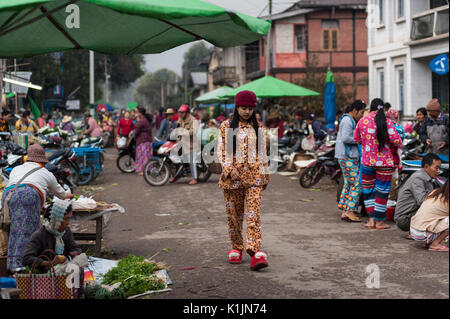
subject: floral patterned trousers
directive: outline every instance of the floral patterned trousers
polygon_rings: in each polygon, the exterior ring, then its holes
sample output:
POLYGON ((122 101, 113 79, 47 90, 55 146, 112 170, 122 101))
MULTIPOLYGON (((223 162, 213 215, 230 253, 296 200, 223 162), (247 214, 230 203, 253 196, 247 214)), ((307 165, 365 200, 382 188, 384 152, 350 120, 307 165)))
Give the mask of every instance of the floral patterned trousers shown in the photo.
POLYGON ((236 250, 243 251, 244 247, 242 232, 244 217, 244 210, 246 210, 246 218, 247 224, 245 248, 248 254, 252 256, 259 251, 262 241, 260 217, 260 211, 263 187, 248 187, 250 188, 228 189, 224 189, 224 197, 226 205, 226 211, 229 237, 233 249, 236 250))
POLYGON ((360 182, 360 177, 359 160, 357 159, 346 158, 342 159, 339 159, 339 162, 343 176, 344 180, 344 184, 341 195, 340 200, 338 204, 338 208, 343 211, 357 211, 359 201, 362 188, 360 182))

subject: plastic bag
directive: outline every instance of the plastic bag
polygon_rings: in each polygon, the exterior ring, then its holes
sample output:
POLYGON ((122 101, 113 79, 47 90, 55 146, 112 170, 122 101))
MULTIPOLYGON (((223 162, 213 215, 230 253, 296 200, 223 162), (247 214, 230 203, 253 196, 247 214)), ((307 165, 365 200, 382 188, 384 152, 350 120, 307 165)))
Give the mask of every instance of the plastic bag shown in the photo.
POLYGON ((75 210, 88 210, 95 209, 97 206, 97 202, 91 198, 83 197, 85 196, 81 196, 78 199, 73 201, 72 204, 72 209, 75 210))
POLYGON ((302 140, 301 145, 303 150, 306 151, 313 151, 315 146, 315 139, 312 135, 310 138, 307 137, 302 140))
POLYGON ((121 137, 117 139, 117 144, 116 142, 117 148, 119 148, 120 149, 125 147, 127 142, 127 138, 125 137, 121 137))

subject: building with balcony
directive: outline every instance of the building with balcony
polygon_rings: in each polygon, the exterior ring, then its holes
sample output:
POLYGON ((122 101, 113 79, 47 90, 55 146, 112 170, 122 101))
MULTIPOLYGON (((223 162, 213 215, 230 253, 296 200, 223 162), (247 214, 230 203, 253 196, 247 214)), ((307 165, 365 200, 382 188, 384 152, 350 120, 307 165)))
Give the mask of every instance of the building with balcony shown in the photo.
MULTIPOLYGON (((367 85, 368 73, 367 38, 366 19, 367 15, 366 10, 367 0, 301 0, 286 10, 271 17, 272 22, 269 67, 269 73, 273 76, 289 82, 297 82, 305 76, 308 68, 329 69, 337 76, 346 81, 345 90, 350 94, 352 99, 368 100, 368 89, 367 85)), ((248 79, 253 79, 263 76, 266 68, 266 36, 259 41, 246 46, 246 74, 248 79)))
POLYGON ((439 75, 431 71, 429 64, 433 59, 442 54, 449 54, 449 5, 447 0, 368 0, 368 46, 367 53, 369 57, 369 99, 379 97, 388 102, 403 114, 406 119, 412 118, 418 108, 425 106, 431 98, 438 98, 443 106, 449 102, 448 83, 448 73, 444 75, 439 75))

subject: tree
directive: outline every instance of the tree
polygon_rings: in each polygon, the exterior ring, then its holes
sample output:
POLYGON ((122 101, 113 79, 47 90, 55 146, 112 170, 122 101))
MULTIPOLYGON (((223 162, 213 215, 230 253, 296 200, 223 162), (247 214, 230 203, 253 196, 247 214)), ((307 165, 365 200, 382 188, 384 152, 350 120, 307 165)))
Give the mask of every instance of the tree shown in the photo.
POLYGON ((134 97, 139 103, 145 107, 149 106, 151 109, 155 110, 164 107, 178 107, 182 102, 182 93, 180 86, 180 77, 174 72, 164 68, 165 69, 160 69, 152 73, 145 74, 140 81, 135 91, 134 97))
MULTIPOLYGON (((297 84, 304 87, 320 93, 320 96, 305 97, 304 106, 307 106, 308 111, 315 113, 317 115, 323 114, 323 95, 325 91, 325 87, 326 75, 328 68, 327 66, 320 66, 317 55, 311 55, 309 60, 305 61, 305 66, 306 70, 305 75, 301 80, 297 81, 297 84)), ((351 101, 353 94, 353 88, 349 80, 338 73, 333 73, 336 91, 336 108, 341 108, 351 101)))

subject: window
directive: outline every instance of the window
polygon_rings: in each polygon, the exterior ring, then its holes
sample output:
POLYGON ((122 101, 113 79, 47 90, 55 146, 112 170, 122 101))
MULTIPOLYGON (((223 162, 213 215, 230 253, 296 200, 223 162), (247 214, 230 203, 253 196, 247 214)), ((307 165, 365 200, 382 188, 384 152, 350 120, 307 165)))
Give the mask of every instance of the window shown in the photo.
POLYGON ((398 66, 397 68, 396 66, 397 86, 397 102, 399 109, 400 112, 404 112, 405 102, 404 81, 404 67, 402 66, 398 66))
POLYGON ((324 50, 337 50, 339 46, 339 24, 337 20, 333 20, 327 19, 329 20, 322 20, 322 46, 324 50))
POLYGON ((382 99, 383 100, 385 99, 384 94, 384 70, 383 68, 379 68, 378 70, 377 68, 378 87, 378 97, 382 99))
POLYGON ((437 74, 434 72, 432 72, 432 98, 436 98, 439 99, 441 105, 444 105, 449 103, 449 73, 442 75, 437 74))
POLYGON ((305 26, 303 25, 296 25, 294 26, 295 46, 295 51, 300 52, 298 51, 302 52, 306 50, 306 39, 305 34, 306 36, 305 30, 305 26))
POLYGON ((384 0, 378 0, 379 17, 379 24, 382 25, 384 24, 384 0))
POLYGON ((443 6, 448 5, 448 0, 430 0, 430 9, 431 9, 443 6))
POLYGON ((396 14, 397 19, 404 18, 404 0, 397 0, 397 16, 396 14))

